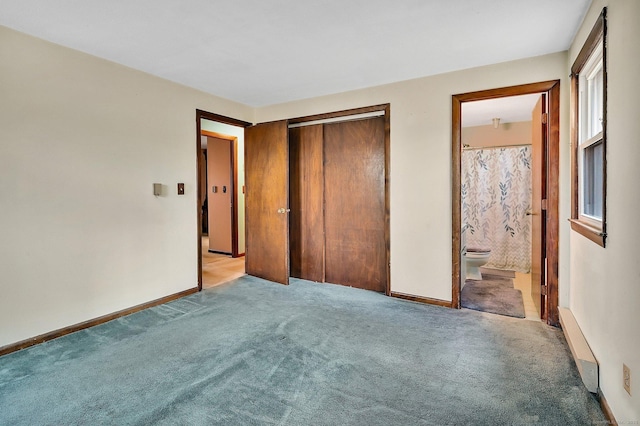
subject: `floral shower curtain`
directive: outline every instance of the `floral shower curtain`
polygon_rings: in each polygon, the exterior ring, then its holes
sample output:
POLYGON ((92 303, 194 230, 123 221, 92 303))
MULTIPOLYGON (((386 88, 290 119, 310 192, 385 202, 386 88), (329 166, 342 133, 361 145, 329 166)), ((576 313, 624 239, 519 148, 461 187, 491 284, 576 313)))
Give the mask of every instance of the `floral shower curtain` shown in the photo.
POLYGON ((531 265, 531 217, 525 214, 531 209, 531 150, 529 146, 504 148, 492 148, 465 150, 462 156, 462 208, 463 223, 468 225, 466 233, 467 247, 488 248, 492 251, 486 267, 524 272, 529 272, 531 265))

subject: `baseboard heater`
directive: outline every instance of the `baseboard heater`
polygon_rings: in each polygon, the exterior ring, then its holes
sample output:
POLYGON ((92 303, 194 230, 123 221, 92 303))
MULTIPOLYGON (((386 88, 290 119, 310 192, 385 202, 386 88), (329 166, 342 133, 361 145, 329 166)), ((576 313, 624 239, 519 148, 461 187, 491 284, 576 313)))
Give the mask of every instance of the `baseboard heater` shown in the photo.
POLYGON ((598 393, 598 364, 575 318, 569 309, 565 308, 559 308, 560 323, 574 359, 580 373, 583 382, 588 391, 594 393, 598 393))

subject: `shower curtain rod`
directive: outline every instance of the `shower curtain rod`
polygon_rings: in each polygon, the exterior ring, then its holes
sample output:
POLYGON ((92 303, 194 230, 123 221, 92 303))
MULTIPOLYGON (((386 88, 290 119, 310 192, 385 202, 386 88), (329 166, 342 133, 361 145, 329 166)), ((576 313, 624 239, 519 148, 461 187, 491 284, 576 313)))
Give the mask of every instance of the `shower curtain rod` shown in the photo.
POLYGON ((472 150, 493 149, 506 148, 515 148, 520 147, 531 146, 531 144, 518 144, 516 145, 506 145, 498 146, 478 147, 463 147, 463 151, 472 150))

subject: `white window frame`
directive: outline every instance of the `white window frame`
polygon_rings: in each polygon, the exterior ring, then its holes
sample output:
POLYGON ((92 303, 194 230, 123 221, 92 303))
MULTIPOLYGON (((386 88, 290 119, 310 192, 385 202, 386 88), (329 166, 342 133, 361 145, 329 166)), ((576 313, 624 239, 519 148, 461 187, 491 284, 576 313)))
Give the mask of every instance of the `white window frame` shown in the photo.
MULTIPOLYGON (((600 39, 596 47, 583 67, 578 77, 579 97, 578 119, 579 123, 578 168, 581 171, 578 176, 579 182, 579 206, 578 219, 596 228, 602 229, 602 211, 599 217, 586 213, 586 194, 590 187, 585 180, 585 174, 590 171, 585 163, 586 150, 598 144, 603 144, 603 120, 604 108, 603 104, 604 90, 604 83, 600 80, 600 87, 594 90, 593 85, 594 79, 598 74, 603 75, 603 40, 600 39)), ((600 195, 605 196, 601 188, 600 195)), ((603 200, 600 200, 600 205, 603 206, 603 200)), ((592 173, 598 173, 594 169, 592 173)))

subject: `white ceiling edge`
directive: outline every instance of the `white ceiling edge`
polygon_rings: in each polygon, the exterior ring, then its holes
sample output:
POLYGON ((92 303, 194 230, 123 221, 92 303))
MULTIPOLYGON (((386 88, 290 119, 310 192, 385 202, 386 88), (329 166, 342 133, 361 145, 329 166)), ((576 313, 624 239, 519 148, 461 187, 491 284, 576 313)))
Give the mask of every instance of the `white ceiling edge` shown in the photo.
POLYGON ((131 2, 108 2, 96 0, 2 0, 1 25, 208 93, 253 107, 260 107, 354 90, 567 50, 592 0, 485 0, 481 2, 465 0, 405 0, 398 2, 383 0, 330 0, 319 2, 244 0, 229 2, 202 0, 138 0, 131 2))

